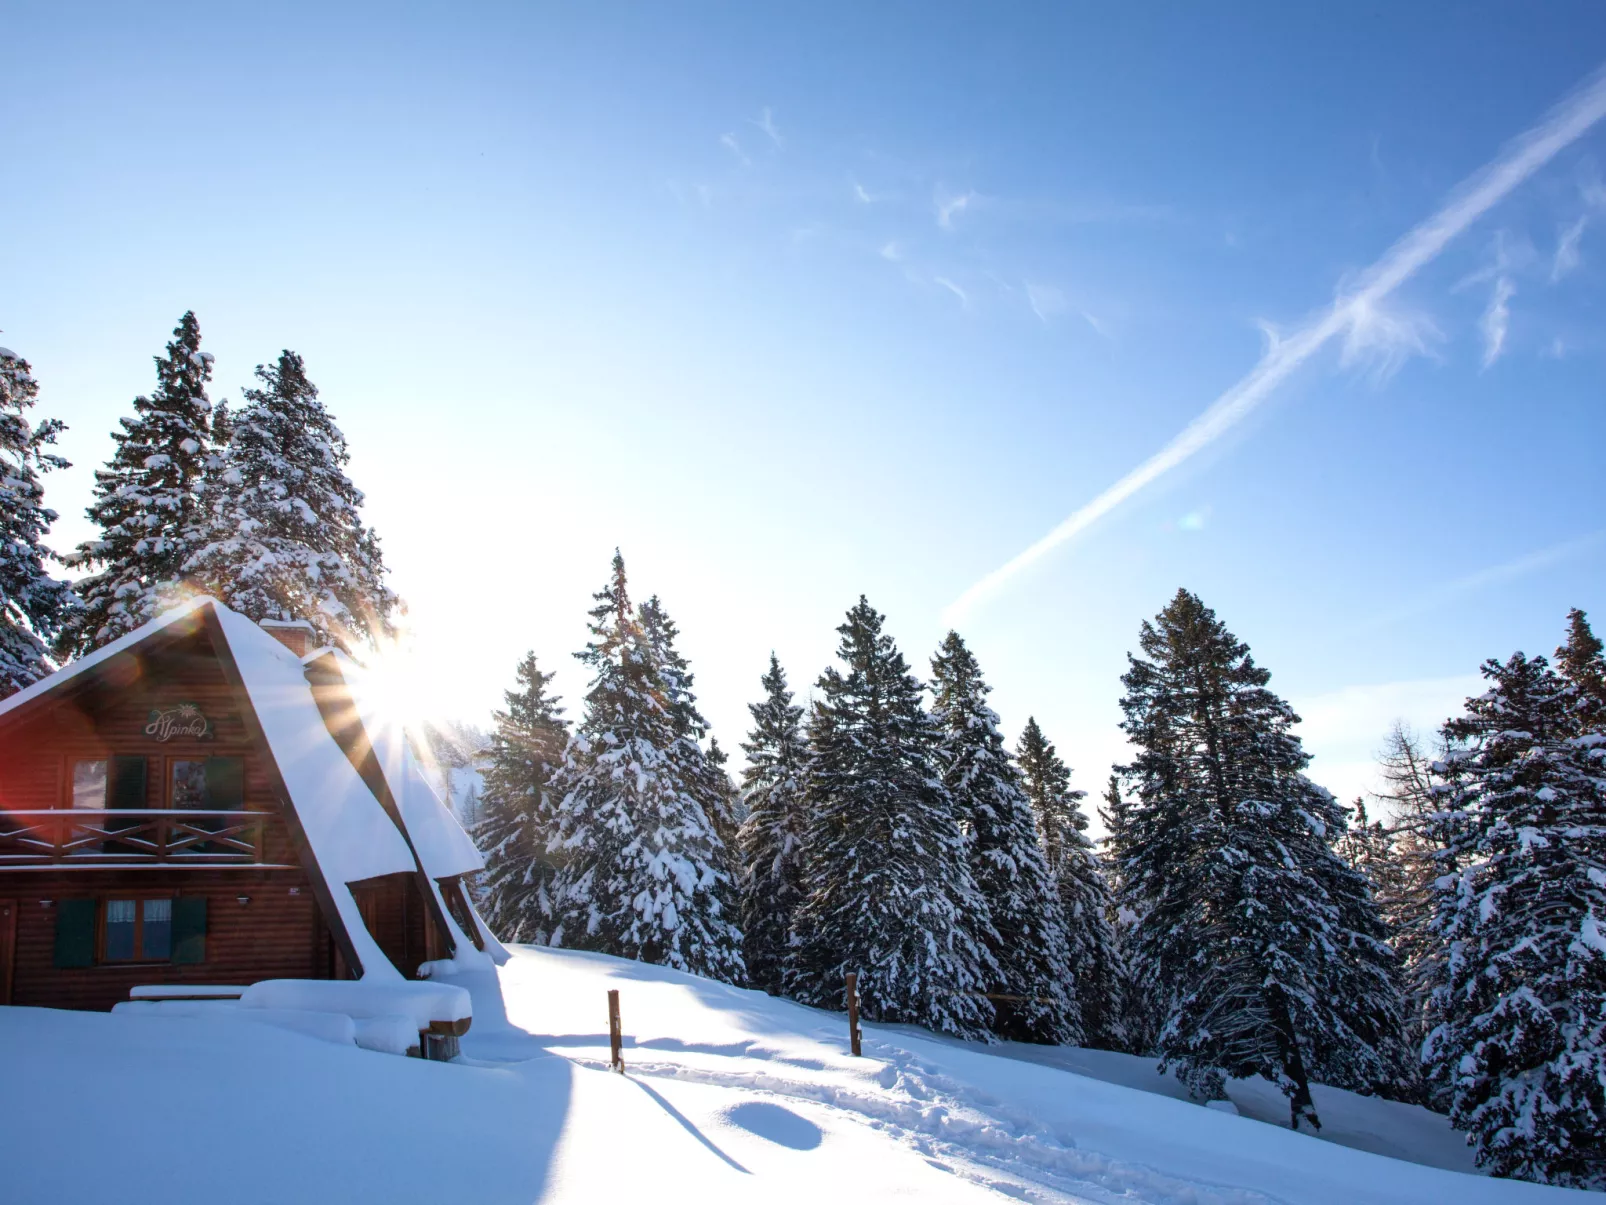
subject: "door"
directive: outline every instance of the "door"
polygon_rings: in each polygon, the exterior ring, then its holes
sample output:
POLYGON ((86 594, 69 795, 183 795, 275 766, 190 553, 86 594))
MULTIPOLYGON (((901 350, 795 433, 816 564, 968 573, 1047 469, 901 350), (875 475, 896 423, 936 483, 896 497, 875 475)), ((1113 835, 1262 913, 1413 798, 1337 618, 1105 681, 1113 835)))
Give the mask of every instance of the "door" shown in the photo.
POLYGON ((12 1002, 18 902, 13 900, 0 900, 0 1006, 8 1005, 12 1002))

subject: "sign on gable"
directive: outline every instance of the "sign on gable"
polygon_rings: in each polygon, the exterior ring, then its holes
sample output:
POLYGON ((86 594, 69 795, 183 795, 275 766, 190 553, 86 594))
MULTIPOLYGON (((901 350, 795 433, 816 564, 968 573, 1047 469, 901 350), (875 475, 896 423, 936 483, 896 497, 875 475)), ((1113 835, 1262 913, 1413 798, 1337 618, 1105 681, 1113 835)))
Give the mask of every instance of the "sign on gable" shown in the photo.
POLYGON ((166 708, 154 708, 149 711, 145 734, 160 742, 165 742, 175 738, 210 739, 213 735, 212 724, 195 703, 185 702, 166 708))

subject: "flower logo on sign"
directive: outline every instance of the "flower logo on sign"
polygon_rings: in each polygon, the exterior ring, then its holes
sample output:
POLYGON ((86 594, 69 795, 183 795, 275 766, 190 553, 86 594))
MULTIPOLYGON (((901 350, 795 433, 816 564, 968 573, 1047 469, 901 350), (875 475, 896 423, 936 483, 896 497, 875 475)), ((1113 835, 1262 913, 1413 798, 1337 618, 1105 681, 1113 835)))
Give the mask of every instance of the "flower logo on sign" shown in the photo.
POLYGON ((208 739, 213 735, 211 723, 196 704, 185 702, 169 708, 150 710, 144 733, 159 742, 165 742, 176 737, 196 739, 208 739))

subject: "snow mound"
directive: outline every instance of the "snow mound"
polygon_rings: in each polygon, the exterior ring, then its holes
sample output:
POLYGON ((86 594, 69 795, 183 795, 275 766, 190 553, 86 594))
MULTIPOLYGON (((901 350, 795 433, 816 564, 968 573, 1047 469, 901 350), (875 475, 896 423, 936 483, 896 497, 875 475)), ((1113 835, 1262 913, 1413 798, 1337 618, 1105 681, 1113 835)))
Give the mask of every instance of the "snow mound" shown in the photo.
POLYGON ((395 1016, 407 1018, 412 1025, 412 1038, 435 1022, 459 1022, 472 1018, 472 1004, 469 992, 459 986, 434 982, 385 982, 281 979, 261 981, 247 988, 240 998, 240 1008, 291 1009, 340 1013, 359 1020, 395 1016))

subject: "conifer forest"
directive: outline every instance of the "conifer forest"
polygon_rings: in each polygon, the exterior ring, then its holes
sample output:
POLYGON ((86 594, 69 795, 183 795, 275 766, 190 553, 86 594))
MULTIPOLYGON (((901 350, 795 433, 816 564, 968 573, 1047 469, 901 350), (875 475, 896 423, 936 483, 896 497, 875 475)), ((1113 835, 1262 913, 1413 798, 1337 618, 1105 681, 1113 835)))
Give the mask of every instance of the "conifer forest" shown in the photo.
MULTIPOLYGON (((1286 1095, 1289 1127, 1320 1132, 1313 1083, 1424 1105, 1448 1115, 1490 1175, 1606 1190, 1606 655, 1582 608, 1556 617, 1556 648, 1489 657, 1481 690, 1435 731, 1380 732, 1382 790, 1367 799, 1337 799, 1313 775, 1295 712, 1226 617, 1184 587, 1132 622, 1126 673, 1108 687, 1120 706, 1129 759, 1114 768, 1069 766, 1037 719, 1003 732, 984 666, 957 630, 928 651, 904 649, 870 598, 845 599, 834 661, 824 666, 753 665, 749 728, 716 742, 668 600, 632 579, 612 541, 598 547, 597 585, 583 649, 541 647, 506 668, 510 688, 472 762, 483 776, 473 834, 488 863, 477 889, 490 926, 502 940, 612 953, 839 1011, 850 971, 865 1019, 921 1026, 955 1038, 1083 1046, 1149 1056, 1203 1101, 1224 1099, 1227 1080, 1262 1075, 1286 1095), (557 698, 552 667, 571 652, 587 675, 582 698, 557 698)), ((392 632, 401 614, 341 431, 313 382, 318 368, 290 349, 264 360, 238 405, 209 399, 213 365, 194 313, 184 313, 155 363, 155 382, 120 418, 87 515, 100 534, 70 550, 51 547, 46 491, 61 423, 39 413, 40 388, 24 355, 0 348, 0 698, 15 692, 199 593, 253 618, 309 621, 319 642, 356 653, 392 632)))

